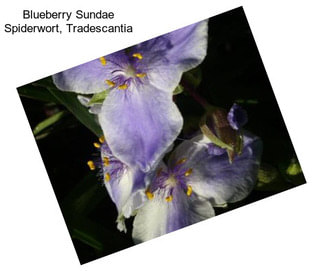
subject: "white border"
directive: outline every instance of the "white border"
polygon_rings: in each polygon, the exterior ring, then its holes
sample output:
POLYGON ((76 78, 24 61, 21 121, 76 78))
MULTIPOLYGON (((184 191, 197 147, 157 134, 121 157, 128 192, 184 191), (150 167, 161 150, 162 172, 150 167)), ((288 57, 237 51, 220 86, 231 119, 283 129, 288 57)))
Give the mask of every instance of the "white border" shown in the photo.
POLYGON ((145 0, 135 1, 128 0, 110 2, 106 1, 24 1, 12 0, 1 2, 0 14, 1 64, 1 151, 1 187, 0 191, 1 209, 1 270, 126 270, 210 270, 322 270, 321 247, 323 242, 321 214, 322 168, 322 123, 321 119, 322 65, 322 29, 320 1, 191 1, 164 0, 159 2, 145 0), (245 11, 263 61, 306 177, 308 184, 260 201, 176 232, 80 266, 25 115, 16 91, 16 87, 102 55, 191 23, 223 12, 242 5, 245 11), (3 33, 3 23, 20 23, 20 12, 23 8, 41 10, 110 9, 118 15, 116 22, 124 22, 135 25, 134 35, 115 35, 107 43, 103 36, 74 35, 51 36, 35 35, 8 36, 3 33))

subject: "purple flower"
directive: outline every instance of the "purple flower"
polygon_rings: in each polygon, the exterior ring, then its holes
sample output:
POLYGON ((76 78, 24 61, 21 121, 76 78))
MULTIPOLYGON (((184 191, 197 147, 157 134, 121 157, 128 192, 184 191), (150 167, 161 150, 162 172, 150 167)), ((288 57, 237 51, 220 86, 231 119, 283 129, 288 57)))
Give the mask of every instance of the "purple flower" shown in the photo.
POLYGON ((255 185, 262 149, 262 144, 259 138, 247 132, 244 132, 243 140, 244 144, 241 154, 230 163, 228 153, 224 152, 221 154, 210 151, 213 143, 205 136, 201 134, 188 141, 185 141, 178 146, 172 154, 167 167, 162 163, 160 167, 151 178, 151 183, 146 192, 148 200, 138 211, 134 221, 133 238, 136 243, 142 242, 214 216, 214 211, 212 206, 226 206, 227 203, 233 203, 244 199, 251 191, 255 185))
POLYGON ((98 117, 106 139, 114 155, 130 167, 139 167, 142 171, 147 172, 156 165, 164 153, 178 135, 182 127, 183 122, 181 114, 172 100, 172 93, 180 81, 182 73, 199 65, 206 55, 207 41, 207 21, 203 21, 147 41, 127 49, 119 51, 57 74, 53 76, 54 82, 59 89, 66 91, 71 91, 83 94, 93 94, 108 90, 109 92, 103 103, 98 117))

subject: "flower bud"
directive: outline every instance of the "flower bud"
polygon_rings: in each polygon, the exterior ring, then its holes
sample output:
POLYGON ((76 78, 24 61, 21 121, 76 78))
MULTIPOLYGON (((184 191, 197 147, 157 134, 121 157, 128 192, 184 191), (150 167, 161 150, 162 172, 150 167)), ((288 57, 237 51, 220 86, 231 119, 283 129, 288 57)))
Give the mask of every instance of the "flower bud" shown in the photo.
POLYGON ((241 133, 238 128, 240 126, 235 124, 233 128, 232 124, 235 119, 243 120, 241 123, 245 124, 246 120, 246 114, 244 110, 238 110, 238 106, 236 104, 230 109, 229 115, 225 109, 216 107, 211 110, 204 115, 201 120, 200 124, 200 128, 202 132, 212 143, 221 148, 227 151, 230 163, 232 163, 235 156, 240 154, 243 146, 242 137, 241 133), (245 114, 241 117, 236 115, 242 113, 245 114))

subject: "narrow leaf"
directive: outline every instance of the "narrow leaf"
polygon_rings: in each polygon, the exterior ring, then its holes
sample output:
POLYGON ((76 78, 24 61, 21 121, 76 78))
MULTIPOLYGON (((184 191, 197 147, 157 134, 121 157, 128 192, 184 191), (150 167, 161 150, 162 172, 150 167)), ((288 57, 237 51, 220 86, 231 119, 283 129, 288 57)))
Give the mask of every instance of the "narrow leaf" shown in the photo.
POLYGON ((47 77, 36 82, 32 84, 36 86, 44 87, 48 90, 50 94, 68 109, 77 119, 89 129, 97 136, 100 137, 103 133, 99 125, 96 121, 94 115, 89 112, 87 108, 80 104, 80 102, 78 101, 76 93, 61 91, 57 89, 53 82, 51 77, 47 77))
POLYGON ((73 229, 72 234, 72 238, 73 238, 77 239, 90 246, 97 250, 102 251, 103 249, 103 244, 96 238, 86 232, 83 231, 78 229, 73 229))
POLYGON ((73 93, 60 91, 52 88, 48 88, 49 92, 57 99, 82 123, 89 129, 97 136, 99 137, 102 135, 102 131, 100 127, 97 123, 93 114, 89 113, 87 108, 86 108, 82 105, 80 103, 77 98, 77 96, 73 93))
POLYGON ((33 99, 42 101, 49 102, 59 103, 57 99, 45 88, 34 86, 30 84, 28 85, 27 85, 17 88, 19 95, 25 97, 33 99))
POLYGON ((53 115, 36 125, 33 131, 34 136, 38 135, 39 133, 50 126, 54 124, 61 119, 65 114, 65 112, 64 111, 60 111, 53 115))

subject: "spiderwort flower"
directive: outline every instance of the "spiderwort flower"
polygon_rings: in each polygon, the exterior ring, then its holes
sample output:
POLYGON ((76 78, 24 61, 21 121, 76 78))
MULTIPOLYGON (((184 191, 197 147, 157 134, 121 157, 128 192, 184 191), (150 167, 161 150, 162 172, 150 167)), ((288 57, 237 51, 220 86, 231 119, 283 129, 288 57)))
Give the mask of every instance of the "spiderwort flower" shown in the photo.
POLYGON ((118 212, 117 223, 117 228, 121 231, 127 231, 123 220, 133 215, 133 211, 139 208, 144 201, 145 194, 142 192, 146 185, 144 181, 145 175, 143 172, 137 169, 130 168, 120 161, 112 154, 111 150, 104 139, 104 136, 99 138, 100 143, 95 142, 94 145, 100 152, 100 159, 88 161, 88 165, 91 170, 95 170, 97 167, 101 169, 102 179, 111 199, 115 204, 118 212))
POLYGON ((153 177, 150 185, 146 191, 146 195, 149 200, 144 203, 143 207, 139 209, 135 218, 133 228, 133 238, 136 243, 142 242, 195 223, 214 216, 214 211, 212 206, 222 207, 229 203, 233 203, 244 199, 252 190, 256 182, 257 171, 259 166, 261 150, 261 144, 260 139, 248 133, 244 133, 244 147, 242 153, 230 163, 226 151, 219 155, 210 152, 210 147, 213 143, 205 136, 201 134, 188 141, 185 141, 177 147, 171 156, 168 167, 162 164, 153 177))
POLYGON ((133 236, 134 241, 139 243, 192 224, 213 216, 214 216, 214 211, 212 207, 224 207, 229 203, 233 203, 244 199, 252 190, 256 183, 262 148, 261 140, 257 137, 246 131, 240 131, 242 134, 242 139, 243 145, 240 153, 231 161, 230 156, 226 149, 218 146, 211 141, 208 137, 201 133, 190 140, 185 141, 178 146, 171 155, 168 162, 168 167, 161 163, 153 176, 152 174, 150 185, 146 191, 146 195, 149 200, 138 211, 134 221, 133 236))
POLYGON ((66 91, 71 91, 83 94, 90 94, 99 93, 108 89, 109 93, 105 99, 98 115, 100 124, 103 130, 109 146, 116 157, 129 166, 138 167, 146 173, 157 164, 165 151, 172 143, 178 135, 182 127, 183 122, 181 114, 172 100, 172 92, 179 83, 182 73, 199 65, 206 55, 207 39, 207 20, 197 23, 147 41, 127 49, 119 51, 57 74, 53 76, 54 82, 59 89, 66 91))
POLYGON ((185 166, 185 158, 178 161, 172 166, 166 167, 163 163, 154 176, 150 186, 146 191, 146 195, 149 200, 144 203, 143 207, 139 209, 134 220, 132 237, 135 243, 143 242, 189 225, 209 218, 215 215, 211 203, 200 197, 192 189, 192 184, 189 177, 192 173, 192 168, 185 166))

